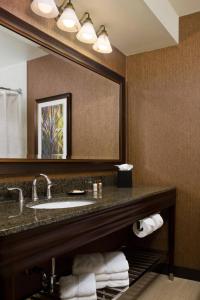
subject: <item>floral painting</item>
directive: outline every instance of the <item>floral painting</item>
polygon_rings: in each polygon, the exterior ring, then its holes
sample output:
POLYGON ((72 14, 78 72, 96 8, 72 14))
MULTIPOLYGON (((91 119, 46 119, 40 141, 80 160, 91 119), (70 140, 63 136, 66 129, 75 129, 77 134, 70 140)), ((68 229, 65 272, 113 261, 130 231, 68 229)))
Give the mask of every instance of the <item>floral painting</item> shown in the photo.
MULTIPOLYGON (((68 110, 69 109, 68 104, 68 99, 66 98, 56 99, 52 97, 52 100, 47 101, 49 98, 39 100, 38 107, 38 158, 49 159, 62 159, 68 157, 67 148, 67 132, 69 132, 68 127, 69 123, 67 119, 68 115, 69 115, 68 110)), ((58 96, 55 97, 58 98, 58 96)))
POLYGON ((63 113, 63 107, 60 103, 59 105, 55 105, 42 108, 42 113, 41 111, 42 117, 41 139, 42 145, 42 157, 52 157, 55 155, 62 155, 64 146, 63 144, 64 138, 63 139, 64 133, 64 129, 63 124, 64 126, 63 113))

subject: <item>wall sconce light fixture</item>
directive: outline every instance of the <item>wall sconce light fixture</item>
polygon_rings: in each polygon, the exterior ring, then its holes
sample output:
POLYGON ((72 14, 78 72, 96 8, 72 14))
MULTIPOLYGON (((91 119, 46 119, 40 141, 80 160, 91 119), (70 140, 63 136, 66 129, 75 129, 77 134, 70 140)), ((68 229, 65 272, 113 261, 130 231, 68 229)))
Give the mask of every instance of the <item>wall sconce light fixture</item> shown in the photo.
POLYGON ((71 0, 69 0, 67 4, 62 7, 62 11, 63 11, 58 20, 57 23, 58 28, 64 31, 71 32, 76 32, 80 30, 81 26, 72 3, 71 4, 71 0))
POLYGON ((33 0, 31 4, 31 8, 34 13, 42 17, 47 18, 56 18, 59 14, 58 8, 57 7, 54 1, 55 0, 33 0))
POLYGON ((104 25, 101 25, 97 34, 96 33, 93 23, 88 12, 85 13, 80 21, 77 16, 73 5, 71 0, 62 0, 59 7, 55 4, 59 2, 55 0, 33 0, 31 4, 31 8, 34 13, 42 17, 50 19, 51 18, 57 18, 57 25, 59 29, 68 32, 77 32, 76 36, 79 41, 89 44, 93 44, 93 49, 98 52, 107 54, 112 52, 112 47, 109 40, 108 34, 106 30, 104 25))
POLYGON ((112 52, 112 48, 109 40, 107 31, 106 30, 104 25, 101 25, 99 30, 97 34, 98 37, 96 41, 93 46, 93 49, 98 52, 103 53, 110 53, 112 52))
POLYGON ((95 43, 97 39, 97 37, 92 21, 88 12, 86 12, 80 22, 81 22, 82 26, 80 30, 79 31, 76 36, 78 40, 84 43, 91 44, 95 43))

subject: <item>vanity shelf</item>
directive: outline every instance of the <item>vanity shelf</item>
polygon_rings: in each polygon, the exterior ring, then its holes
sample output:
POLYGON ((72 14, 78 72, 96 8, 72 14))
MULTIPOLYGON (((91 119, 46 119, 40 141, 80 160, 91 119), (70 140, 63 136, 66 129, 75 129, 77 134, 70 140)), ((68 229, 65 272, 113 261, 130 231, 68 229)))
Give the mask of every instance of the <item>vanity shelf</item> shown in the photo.
MULTIPOLYGON (((120 299, 123 293, 127 291, 129 287, 133 285, 134 284, 147 272, 152 271, 155 267, 161 263, 165 262, 167 260, 167 256, 168 255, 163 252, 154 251, 136 250, 131 251, 127 249, 123 250, 129 263, 129 274, 130 286, 128 287, 120 288, 105 288, 97 291, 97 300, 115 300, 120 299)), ((60 298, 59 297, 45 296, 39 293, 36 294, 31 297, 27 298, 25 299, 27 300, 59 300, 60 298)))

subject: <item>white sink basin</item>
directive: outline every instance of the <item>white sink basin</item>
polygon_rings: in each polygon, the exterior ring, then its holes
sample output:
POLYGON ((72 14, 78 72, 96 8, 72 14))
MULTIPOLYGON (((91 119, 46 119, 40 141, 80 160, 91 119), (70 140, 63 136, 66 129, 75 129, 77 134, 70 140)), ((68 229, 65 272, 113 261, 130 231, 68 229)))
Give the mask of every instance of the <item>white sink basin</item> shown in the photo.
POLYGON ((37 204, 32 206, 30 206, 30 208, 37 209, 56 209, 69 208, 85 206, 94 204, 94 201, 86 200, 78 201, 67 201, 49 202, 41 204, 37 204))

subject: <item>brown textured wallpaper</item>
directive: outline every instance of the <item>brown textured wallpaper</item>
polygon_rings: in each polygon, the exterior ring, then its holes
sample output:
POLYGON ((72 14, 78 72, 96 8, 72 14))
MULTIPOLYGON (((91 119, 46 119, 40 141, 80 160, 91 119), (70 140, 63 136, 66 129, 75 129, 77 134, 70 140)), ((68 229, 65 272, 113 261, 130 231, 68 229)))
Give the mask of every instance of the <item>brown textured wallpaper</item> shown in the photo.
POLYGON ((34 122, 35 100, 68 92, 72 93, 72 159, 119 159, 119 153, 119 85, 116 83, 77 64, 66 59, 62 59, 53 55, 48 55, 43 57, 32 60, 28 62, 27 70, 28 78, 28 150, 29 154, 34 154, 35 144, 34 133, 34 122))
POLYGON ((180 18, 180 44, 177 46, 128 57, 127 62, 128 90, 128 122, 129 136, 128 149, 129 161, 135 164, 135 179, 138 184, 165 184, 176 186, 178 191, 176 222, 176 265, 200 269, 200 240, 199 236, 200 230, 200 190, 199 186, 200 178, 200 13, 180 18))
POLYGON ((54 20, 49 20, 40 17, 36 15, 31 11, 30 6, 31 0, 14 0, 10 1, 6 0, 0 0, 0 6, 21 19, 52 36, 67 45, 75 49, 83 54, 115 71, 120 74, 124 76, 126 71, 126 57, 119 51, 115 48, 113 48, 113 53, 104 55, 96 52, 90 48, 92 47, 79 42, 76 38, 74 34, 67 33, 63 32, 58 29, 54 20))

